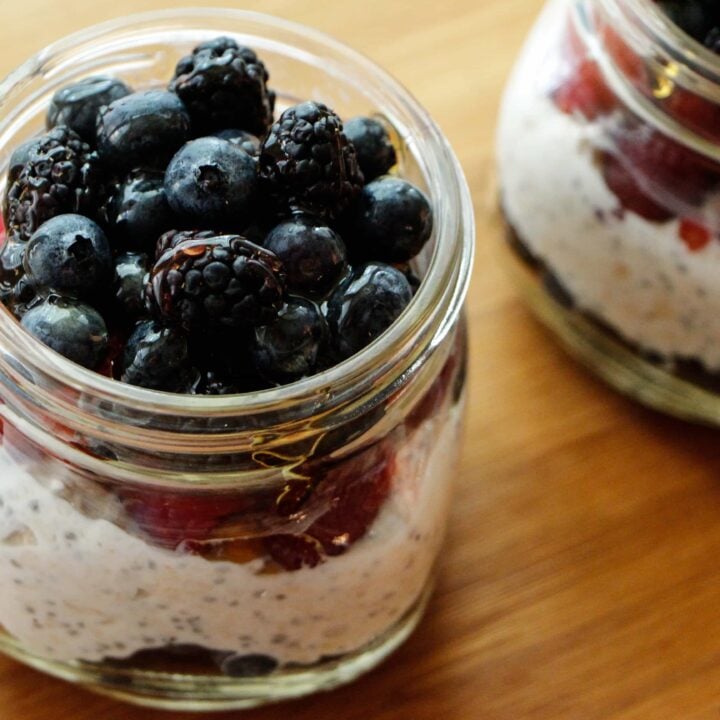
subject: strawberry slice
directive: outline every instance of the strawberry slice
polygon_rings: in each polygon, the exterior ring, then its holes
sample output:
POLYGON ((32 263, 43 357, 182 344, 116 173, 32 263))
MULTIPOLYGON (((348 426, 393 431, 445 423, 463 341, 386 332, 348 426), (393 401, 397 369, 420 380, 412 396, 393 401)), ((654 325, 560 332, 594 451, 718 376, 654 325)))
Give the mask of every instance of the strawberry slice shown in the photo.
POLYGON ((394 470, 394 455, 389 442, 380 442, 330 467, 318 468, 307 467, 307 471, 315 480, 315 489, 306 500, 299 502, 293 513, 300 523, 309 517, 318 516, 304 532, 296 534, 281 534, 267 537, 264 542, 266 551, 279 565, 288 570, 295 570, 305 567, 315 567, 327 557, 344 554, 357 540, 363 537, 376 518, 390 492, 394 470))
POLYGON ((560 110, 567 114, 579 113, 589 120, 593 120, 614 110, 617 106, 617 99, 608 86, 597 63, 589 58, 585 58, 573 69, 572 73, 554 92, 552 96, 555 103, 560 110))
POLYGON ((161 546, 174 549, 183 542, 207 540, 211 535, 213 530, 225 519, 235 514, 243 512, 247 507, 249 501, 243 497, 213 493, 182 493, 158 490, 154 491, 132 489, 123 493, 122 498, 125 507, 140 529, 161 546))

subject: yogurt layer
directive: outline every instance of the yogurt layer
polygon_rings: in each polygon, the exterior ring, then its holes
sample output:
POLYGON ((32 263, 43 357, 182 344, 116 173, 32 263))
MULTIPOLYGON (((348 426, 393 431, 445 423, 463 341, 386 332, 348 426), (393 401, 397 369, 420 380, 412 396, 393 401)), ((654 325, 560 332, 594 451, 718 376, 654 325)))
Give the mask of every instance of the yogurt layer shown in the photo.
POLYGON ((52 460, 27 461, 6 433, 0 452, 0 584, 0 624, 29 651, 57 661, 98 661, 107 656, 126 657, 141 649, 173 644, 191 644, 240 653, 261 653, 275 657, 279 663, 313 664, 325 656, 356 651, 383 633, 411 607, 428 581, 444 532, 449 484, 455 462, 461 406, 428 420, 399 446, 393 490, 369 532, 345 553, 314 568, 258 575, 262 560, 241 564, 217 562, 152 546, 106 519, 118 511, 106 497, 101 519, 86 516, 61 496, 70 472, 52 460))
POLYGON ((618 200, 607 187, 595 158, 595 150, 606 145, 602 122, 591 123, 560 112, 540 86, 528 86, 527 82, 538 75, 526 65, 538 61, 537 43, 548 41, 541 36, 550 28, 560 26, 556 14, 568 7, 566 0, 558 0, 550 6, 521 58, 504 100, 499 127, 498 153, 502 198, 506 218, 533 253, 553 271, 572 296, 578 308, 600 318, 631 343, 666 356, 699 359, 709 371, 720 370, 720 242, 713 241, 699 251, 692 251, 680 240, 678 219, 664 223, 650 222, 629 211, 621 212, 618 200))

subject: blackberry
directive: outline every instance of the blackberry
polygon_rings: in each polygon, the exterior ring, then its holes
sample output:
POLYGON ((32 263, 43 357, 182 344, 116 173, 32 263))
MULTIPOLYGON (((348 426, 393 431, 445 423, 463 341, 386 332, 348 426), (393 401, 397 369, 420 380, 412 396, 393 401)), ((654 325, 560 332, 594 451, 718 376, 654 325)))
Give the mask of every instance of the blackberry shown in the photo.
POLYGON ((206 331, 221 328, 241 328, 272 321, 282 306, 283 286, 280 261, 271 253, 239 236, 226 235, 211 238, 182 242, 164 253, 152 269, 146 288, 146 302, 148 309, 167 322, 179 325, 189 332, 206 331))
POLYGON ((267 87, 268 71, 252 49, 238 45, 232 38, 220 37, 197 46, 192 53, 178 62, 169 90, 177 94, 188 109, 192 119, 195 134, 200 135, 227 128, 241 128, 257 135, 263 135, 272 121, 275 97, 267 87))
POLYGON ((57 125, 65 125, 71 128, 87 142, 94 143, 96 138, 96 126, 97 114, 101 107, 108 105, 112 102, 131 93, 130 88, 120 80, 107 77, 97 76, 87 78, 58 90, 53 96, 48 112, 46 122, 48 129, 57 125))
POLYGON ((379 120, 367 117, 355 117, 345 123, 344 130, 346 135, 355 148, 359 165, 366 183, 388 172, 397 162, 396 152, 385 127, 379 120))
POLYGON ((5 225, 9 236, 14 236, 21 240, 27 240, 46 221, 59 214, 76 213, 91 215, 102 199, 104 189, 97 156, 77 134, 65 126, 58 126, 37 140, 36 144, 28 150, 28 160, 9 184, 4 206, 5 225))
POLYGON ((363 181, 354 148, 345 135, 340 118, 324 104, 313 102, 305 102, 285 110, 270 130, 262 145, 259 163, 259 173, 271 199, 280 210, 299 208, 323 215, 336 216, 345 209, 360 191, 363 181))
POLYGON ((47 346, 71 360, 90 369, 96 368, 104 355, 108 345, 108 331, 102 316, 92 307, 77 300, 52 294, 42 302, 27 311, 21 321, 22 326, 47 346))
POLYGON ((196 381, 198 373, 191 367, 187 338, 176 329, 165 327, 152 319, 138 323, 127 342, 122 358, 121 381, 150 389, 179 392, 185 392, 196 381))
POLYGON ((168 231, 161 235, 157 241, 155 251, 155 260, 157 260, 168 250, 175 247, 181 243, 192 240, 203 240, 215 238, 218 234, 211 230, 174 230, 168 231))

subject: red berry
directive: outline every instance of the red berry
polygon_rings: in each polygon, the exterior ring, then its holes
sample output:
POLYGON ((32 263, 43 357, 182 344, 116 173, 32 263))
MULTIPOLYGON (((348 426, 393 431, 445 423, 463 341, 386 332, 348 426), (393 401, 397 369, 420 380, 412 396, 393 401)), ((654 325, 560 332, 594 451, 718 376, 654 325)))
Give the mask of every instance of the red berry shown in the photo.
POLYGON ((673 214, 656 203, 640 188, 633 175, 615 156, 605 153, 603 157, 602 168, 604 179, 608 187, 618 199, 623 209, 633 212, 648 220, 656 222, 663 222, 672 218, 673 214))
POLYGON ((287 570, 297 570, 304 566, 313 567, 323 561, 326 556, 342 555, 358 540, 363 537, 377 516, 390 491, 394 469, 394 454, 388 442, 380 442, 361 452, 328 468, 307 470, 317 479, 315 489, 306 500, 296 507, 293 514, 299 523, 306 522, 308 518, 317 517, 304 532, 271 536, 265 539, 266 550, 275 561, 287 570))
POLYGON ((700 224, 688 219, 683 219, 680 224, 679 231, 679 235, 690 251, 697 251, 701 250, 711 241, 712 237, 711 233, 707 228, 700 224))
POLYGON ((247 506, 247 500, 234 495, 224 495, 216 492, 204 493, 183 493, 158 490, 130 490, 122 494, 125 508, 134 519, 140 529, 162 546, 174 549, 185 541, 196 541, 208 539, 211 535, 214 528, 224 519, 232 515, 243 512, 247 506))
POLYGON ((566 114, 581 113, 587 120, 592 120, 615 109, 617 101, 614 95, 606 83, 599 67, 595 61, 585 58, 574 69, 572 75, 563 82, 553 93, 553 99, 560 110, 566 114))

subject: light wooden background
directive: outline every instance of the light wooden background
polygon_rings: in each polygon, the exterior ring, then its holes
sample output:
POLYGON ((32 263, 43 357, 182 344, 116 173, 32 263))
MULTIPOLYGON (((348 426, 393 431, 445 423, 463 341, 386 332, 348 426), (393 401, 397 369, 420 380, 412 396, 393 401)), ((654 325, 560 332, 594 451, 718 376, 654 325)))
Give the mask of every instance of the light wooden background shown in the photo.
MULTIPOLYGON (((352 686, 325 695, 244 714, 248 720, 438 720, 719 720, 720 706, 720 446, 718 433, 662 418, 615 395, 565 357, 527 313, 494 265, 489 249, 500 233, 494 202, 492 144, 497 105, 502 85, 541 0, 362 0, 245 0, 244 6, 301 21, 329 32, 369 55, 406 84, 439 122, 458 152, 474 194, 478 224, 476 273, 469 301, 472 347, 469 431, 438 591, 422 628, 389 662, 352 686)), ((60 35, 120 13, 173 5, 167 0, 0 0, 0 73, 60 35)), ((118 705, 0 659, 0 719, 5 720, 161 720, 169 715, 118 705)))

